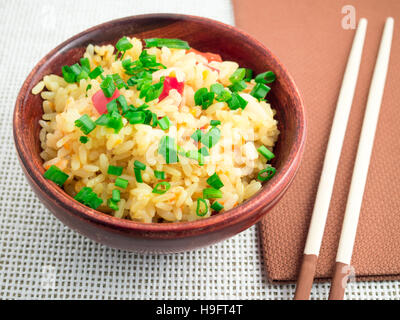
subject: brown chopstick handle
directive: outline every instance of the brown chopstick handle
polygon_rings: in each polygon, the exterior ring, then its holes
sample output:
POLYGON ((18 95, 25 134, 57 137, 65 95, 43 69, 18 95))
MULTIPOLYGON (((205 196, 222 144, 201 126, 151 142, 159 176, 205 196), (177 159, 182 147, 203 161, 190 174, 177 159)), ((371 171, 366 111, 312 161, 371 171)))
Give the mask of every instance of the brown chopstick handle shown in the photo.
POLYGON ((329 300, 343 300, 347 282, 348 278, 351 273, 351 267, 345 263, 337 262, 336 261, 335 266, 334 273, 332 279, 330 291, 329 296, 329 300))
POLYGON ((300 271, 297 282, 295 295, 294 300, 308 300, 310 296, 312 286, 314 279, 315 272, 317 264, 318 256, 311 254, 304 254, 302 263, 300 271))

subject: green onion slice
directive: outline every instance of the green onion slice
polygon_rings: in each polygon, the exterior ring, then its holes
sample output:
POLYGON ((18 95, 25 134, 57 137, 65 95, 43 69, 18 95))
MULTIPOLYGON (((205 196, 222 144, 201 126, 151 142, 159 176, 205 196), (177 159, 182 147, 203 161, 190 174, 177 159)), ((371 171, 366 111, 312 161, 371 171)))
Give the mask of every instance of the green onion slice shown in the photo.
POLYGON ((177 151, 177 146, 174 139, 168 136, 163 136, 160 141, 158 152, 160 154, 165 158, 167 164, 179 162, 177 151))
POLYGON ((201 217, 206 215, 208 212, 208 205, 206 201, 202 198, 198 198, 197 201, 196 214, 201 217))
POLYGON ((256 84, 257 83, 261 83, 266 84, 274 82, 276 80, 276 76, 272 71, 268 71, 257 75, 255 79, 256 84))
POLYGON ((243 80, 247 82, 250 82, 253 77, 253 70, 251 69, 247 68, 244 70, 246 70, 244 79, 243 80))
POLYGON ((232 94, 231 99, 230 99, 227 101, 228 105, 231 110, 235 110, 239 108, 243 109, 247 106, 248 102, 237 93, 235 92, 233 93, 232 94))
POLYGON ((51 165, 48 170, 44 173, 44 177, 49 180, 53 181, 55 183, 60 186, 62 186, 68 178, 70 176, 69 175, 65 173, 55 165, 51 165))
POLYGON ((112 197, 111 199, 115 202, 119 202, 121 200, 120 191, 121 190, 115 189, 113 190, 112 191, 112 197))
POLYGON ((89 187, 83 187, 74 198, 77 201, 82 203, 91 208, 96 209, 103 203, 103 200, 97 196, 97 194, 89 187))
POLYGON ((188 42, 178 39, 157 38, 149 38, 151 39, 146 39, 144 40, 146 45, 146 47, 165 47, 179 49, 190 49, 188 42))
POLYGON ((101 66, 97 66, 96 68, 92 70, 89 74, 89 76, 91 79, 95 79, 96 78, 104 72, 103 68, 101 66))
POLYGON ((275 156, 273 152, 272 152, 267 148, 263 145, 261 146, 256 150, 260 153, 260 154, 264 156, 267 160, 270 160, 274 158, 275 156))
POLYGON ((169 190, 171 186, 169 182, 164 181, 156 184, 156 185, 152 191, 152 193, 160 194, 164 194, 165 193, 169 190))
POLYGON ((204 134, 202 131, 203 130, 197 129, 191 136, 191 138, 197 142, 198 142, 203 138, 204 134))
POLYGON ((126 189, 129 183, 129 181, 125 179, 118 177, 115 181, 115 186, 119 187, 123 189, 126 189))
POLYGON ((169 119, 168 116, 164 116, 163 118, 158 120, 158 123, 160 127, 162 130, 166 130, 169 129, 170 125, 171 124, 169 119))
POLYGON ((211 126, 216 126, 221 124, 221 121, 219 120, 211 120, 210 123, 211 126))
POLYGON ((81 143, 86 144, 88 142, 89 138, 86 136, 80 136, 79 140, 80 140, 81 143))
POLYGON ((208 178, 206 182, 212 187, 215 189, 219 189, 223 187, 224 185, 217 173, 214 173, 213 175, 208 178))
POLYGON ((141 170, 140 168, 134 167, 134 172, 136 180, 139 183, 143 183, 142 175, 141 174, 141 170))
POLYGON ((123 171, 123 167, 119 166, 117 166, 109 165, 107 172, 108 174, 112 175, 119 176, 121 175, 123 171))
POLYGON ((232 84, 236 83, 234 82, 238 82, 242 80, 243 80, 246 74, 246 69, 244 68, 238 68, 230 77, 229 79, 232 84))
POLYGON ((114 211, 120 210, 119 209, 118 204, 111 198, 112 199, 108 199, 107 203, 108 207, 114 211))
POLYGON ((210 155, 209 152, 206 147, 201 147, 198 151, 201 155, 205 156, 209 156, 210 155))
POLYGON ((156 171, 155 169, 154 174, 157 179, 164 180, 165 178, 165 172, 163 171, 156 171))
POLYGON ((124 51, 131 49, 133 46, 133 44, 129 41, 127 37, 126 38, 125 36, 118 40, 118 41, 115 46, 117 50, 121 52, 124 51))
POLYGON ((244 90, 247 86, 246 82, 243 80, 239 80, 241 81, 238 81, 229 86, 229 89, 233 92, 239 92, 244 90))
POLYGON ((276 169, 273 167, 267 167, 267 168, 260 171, 258 175, 258 180, 262 181, 262 182, 270 180, 275 174, 276 173, 276 169))
POLYGON ((100 87, 102 90, 105 96, 109 98, 114 94, 116 87, 115 87, 113 79, 111 75, 107 75, 100 85, 100 87))
POLYGON ((86 135, 88 134, 95 129, 96 125, 96 123, 86 114, 85 114, 75 121, 75 126, 80 128, 82 132, 86 135))
POLYGON ((211 148, 220 140, 221 133, 219 128, 215 127, 213 127, 205 134, 204 134, 201 140, 202 144, 206 146, 206 147, 210 149, 211 148))
POLYGON ((222 191, 214 188, 206 188, 204 189, 203 190, 203 198, 206 199, 222 198, 222 191))
POLYGON ((134 163, 134 167, 140 169, 140 170, 144 170, 146 169, 146 165, 143 163, 137 160, 135 160, 134 163))
POLYGON ((266 85, 262 83, 257 83, 252 90, 250 94, 259 100, 264 99, 267 94, 271 89, 271 88, 266 85))
POLYGON ((225 207, 222 204, 217 201, 215 201, 211 206, 212 209, 218 212, 222 210, 225 207))

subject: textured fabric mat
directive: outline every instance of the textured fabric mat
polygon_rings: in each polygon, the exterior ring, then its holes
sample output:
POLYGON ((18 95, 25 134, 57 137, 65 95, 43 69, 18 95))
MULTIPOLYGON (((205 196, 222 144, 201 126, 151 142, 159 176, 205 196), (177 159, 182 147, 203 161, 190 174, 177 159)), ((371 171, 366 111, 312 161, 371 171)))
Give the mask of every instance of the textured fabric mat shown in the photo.
MULTIPOLYGON (((0 299, 168 299, 290 299, 294 293, 294 285, 274 285, 267 282, 256 226, 251 228, 228 240, 205 249, 173 255, 141 255, 108 248, 94 242, 65 227, 42 205, 30 189, 19 166, 12 140, 12 114, 17 93, 25 78, 36 63, 50 50, 69 37, 96 24, 129 15, 156 12, 172 12, 202 15, 233 25, 233 15, 230 2, 226 0, 183 1, 139 0, 132 1, 122 0, 67 1, 39 0, 16 1, 0 0, 0 75, 0 170, 0 299)), ((347 290, 346 299, 379 299, 400 297, 400 287, 398 282, 352 283, 347 290)), ((314 286, 312 293, 313 299, 322 299, 327 297, 330 287, 322 282, 314 286)))
POLYGON ((400 174, 399 164, 400 158, 400 113, 398 107, 400 96, 398 86, 400 79, 400 41, 399 37, 400 13, 400 0, 338 0, 334 1, 320 0, 298 0, 269 1, 253 0, 248 2, 236 1, 236 24, 254 34, 279 56, 292 74, 303 95, 307 112, 308 132, 305 155, 294 183, 284 198, 261 223, 261 232, 268 277, 272 280, 293 280, 297 277, 314 202, 329 134, 342 79, 355 31, 342 28, 343 6, 348 5, 354 6, 357 20, 362 17, 368 18, 368 26, 358 81, 338 170, 325 232, 316 273, 317 278, 329 278, 332 273, 361 127, 371 78, 386 17, 394 16, 395 25, 389 69, 362 208, 352 262, 358 280, 399 279, 400 275, 400 174))

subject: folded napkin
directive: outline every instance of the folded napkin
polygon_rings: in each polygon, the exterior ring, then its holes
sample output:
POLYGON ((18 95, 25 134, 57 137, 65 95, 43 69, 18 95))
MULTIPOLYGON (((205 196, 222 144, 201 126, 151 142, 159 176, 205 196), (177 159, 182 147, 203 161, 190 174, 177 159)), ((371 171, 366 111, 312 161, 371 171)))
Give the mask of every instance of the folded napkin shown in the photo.
POLYGON ((294 281, 298 274, 329 135, 343 75, 355 32, 355 29, 344 29, 341 24, 344 18, 345 26, 352 25, 347 5, 352 5, 355 10, 356 22, 362 17, 368 18, 368 26, 357 86, 338 169, 316 274, 317 279, 322 280, 331 277, 333 269, 354 162, 372 74, 386 17, 391 16, 395 19, 395 24, 389 69, 368 177, 360 217, 352 262, 356 273, 356 280, 379 280, 400 279, 400 88, 400 40, 399 36, 400 16, 400 0, 335 0, 286 0, 274 1, 252 0, 234 0, 236 26, 255 36, 277 55, 293 76, 304 98, 308 124, 306 148, 300 169, 292 185, 284 197, 259 225, 268 278, 273 281, 294 281))

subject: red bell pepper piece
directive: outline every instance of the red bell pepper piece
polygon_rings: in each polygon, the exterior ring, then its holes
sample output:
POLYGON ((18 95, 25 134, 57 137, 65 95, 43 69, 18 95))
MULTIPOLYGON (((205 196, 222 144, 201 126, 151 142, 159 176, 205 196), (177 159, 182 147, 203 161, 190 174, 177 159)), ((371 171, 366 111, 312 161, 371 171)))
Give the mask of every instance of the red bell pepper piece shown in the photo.
POLYGON ((120 96, 120 92, 116 88, 114 93, 111 98, 106 97, 101 89, 95 93, 92 97, 92 101, 94 106, 99 113, 103 114, 107 113, 107 104, 111 101, 119 97, 120 96))
POLYGON ((159 101, 163 100, 165 98, 169 95, 169 91, 173 89, 175 89, 179 92, 178 93, 182 95, 184 87, 184 82, 178 82, 177 78, 166 76, 164 80, 164 85, 163 90, 160 95, 159 97, 159 101))

